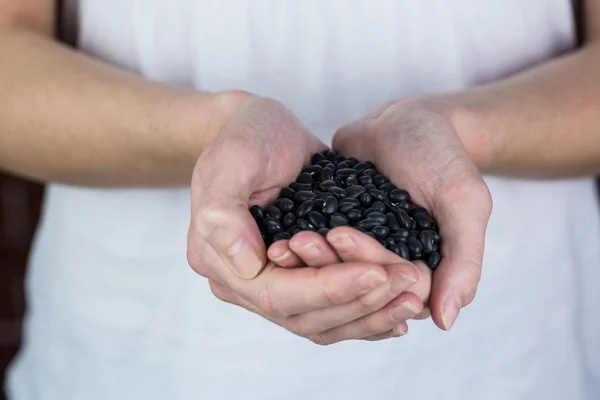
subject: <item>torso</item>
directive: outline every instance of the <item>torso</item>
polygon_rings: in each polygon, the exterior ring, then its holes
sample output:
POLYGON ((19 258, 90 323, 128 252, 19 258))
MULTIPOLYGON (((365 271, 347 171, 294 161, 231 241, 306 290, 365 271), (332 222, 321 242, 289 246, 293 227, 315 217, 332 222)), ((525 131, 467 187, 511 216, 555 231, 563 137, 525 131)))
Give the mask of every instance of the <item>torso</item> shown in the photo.
MULTIPOLYGON (((536 399, 584 399, 600 388, 600 318, 596 318, 600 302, 600 237, 599 212, 592 179, 536 182, 486 177, 494 199, 495 211, 489 226, 483 277, 476 301, 464 310, 451 334, 438 331, 430 321, 411 322, 407 337, 378 343, 348 342, 323 349, 245 311, 220 302, 212 296, 204 279, 193 274, 185 259, 186 234, 189 221, 189 190, 97 190, 51 185, 28 276, 29 310, 25 345, 9 378, 15 400, 52 399, 313 399, 536 399)), ((78 45, 83 51, 152 79, 208 90, 243 89, 280 100, 291 108, 310 129, 328 143, 335 128, 362 115, 390 99, 464 88, 502 78, 571 49, 576 44, 570 0, 429 1, 359 0, 352 1, 150 0, 73 0, 65 7, 70 19, 79 24, 78 45)))

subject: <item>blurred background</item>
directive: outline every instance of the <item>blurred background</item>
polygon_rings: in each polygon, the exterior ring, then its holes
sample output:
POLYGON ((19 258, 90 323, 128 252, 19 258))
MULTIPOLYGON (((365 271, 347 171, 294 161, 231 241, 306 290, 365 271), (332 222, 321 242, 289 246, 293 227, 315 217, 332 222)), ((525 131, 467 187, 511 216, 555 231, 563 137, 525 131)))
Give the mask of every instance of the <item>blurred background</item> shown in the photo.
POLYGON ((11 360, 19 349, 22 318, 25 309, 24 290, 24 278, 29 249, 38 222, 43 191, 43 186, 16 178, 0 174, 0 378, 1 382, 0 391, 0 399, 4 400, 5 396, 3 391, 5 371, 11 360))

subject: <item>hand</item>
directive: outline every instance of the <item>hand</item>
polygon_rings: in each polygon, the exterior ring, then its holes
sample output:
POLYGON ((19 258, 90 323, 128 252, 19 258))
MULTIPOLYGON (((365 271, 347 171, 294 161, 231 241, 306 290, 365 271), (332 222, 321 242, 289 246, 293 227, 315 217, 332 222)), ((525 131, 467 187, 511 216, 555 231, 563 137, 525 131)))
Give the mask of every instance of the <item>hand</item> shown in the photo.
POLYGON ((431 270, 421 261, 410 263, 382 246, 376 240, 350 227, 339 227, 330 231, 325 238, 314 232, 304 231, 295 235, 289 240, 282 240, 274 243, 268 250, 269 258, 283 268, 294 268, 304 265, 314 268, 324 268, 328 265, 340 263, 368 262, 383 266, 391 276, 408 274, 406 279, 414 280, 414 284, 407 289, 406 285, 393 286, 387 290, 375 290, 364 295, 355 301, 340 306, 336 309, 321 310, 296 316, 289 320, 295 325, 306 326, 310 325, 319 327, 321 331, 313 340, 320 344, 330 344, 345 340, 358 339, 374 341, 405 335, 408 329, 406 320, 427 318, 429 313, 423 308, 429 297, 431 285, 431 270))
POLYGON ((380 171, 389 177, 396 185, 409 191, 414 202, 422 205, 430 211, 439 224, 442 241, 442 261, 433 276, 429 305, 434 322, 442 329, 447 330, 453 325, 461 308, 473 301, 480 278, 486 230, 492 207, 490 193, 479 172, 467 154, 459 136, 439 104, 415 103, 399 101, 386 105, 364 118, 340 129, 334 137, 333 148, 342 154, 364 160, 372 160, 380 171))
POLYGON ((321 268, 283 269, 266 262, 266 250, 257 226, 248 210, 251 204, 266 205, 276 198, 281 188, 293 181, 313 153, 326 147, 305 130, 294 115, 278 102, 246 94, 237 104, 231 119, 203 152, 196 165, 191 183, 192 214, 188 238, 187 260, 196 272, 209 279, 211 290, 219 299, 248 309, 302 336, 315 339, 322 329, 314 322, 298 323, 300 315, 333 309, 332 317, 340 324, 348 322, 338 306, 359 300, 368 291, 405 290, 414 283, 416 273, 403 264, 385 269, 378 264, 357 262, 346 264, 336 264, 321 268))

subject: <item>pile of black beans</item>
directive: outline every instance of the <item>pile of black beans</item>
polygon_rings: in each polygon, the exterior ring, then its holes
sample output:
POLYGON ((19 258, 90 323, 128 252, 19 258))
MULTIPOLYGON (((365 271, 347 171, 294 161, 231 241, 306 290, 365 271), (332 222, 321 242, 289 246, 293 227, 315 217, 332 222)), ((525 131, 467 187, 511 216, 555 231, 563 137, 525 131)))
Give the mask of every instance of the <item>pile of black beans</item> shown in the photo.
POLYGON ((412 203, 408 192, 397 187, 378 171, 373 163, 369 161, 362 162, 352 157, 347 158, 331 150, 327 149, 312 156, 311 165, 303 169, 297 180, 281 190, 279 197, 275 202, 265 208, 255 205, 249 209, 258 225, 267 246, 279 240, 289 239, 298 232, 307 230, 315 231, 324 237, 331 229, 342 226, 350 226, 376 239, 387 249, 407 260, 424 260, 430 268, 435 269, 440 263, 440 238, 437 224, 424 208, 412 203))

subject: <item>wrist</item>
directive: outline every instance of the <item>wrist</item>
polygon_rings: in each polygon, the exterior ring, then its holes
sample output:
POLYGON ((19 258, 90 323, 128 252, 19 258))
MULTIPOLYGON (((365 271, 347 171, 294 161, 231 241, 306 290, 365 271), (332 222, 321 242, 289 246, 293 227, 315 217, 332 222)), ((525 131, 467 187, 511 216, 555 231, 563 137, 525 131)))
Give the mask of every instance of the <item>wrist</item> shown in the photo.
POLYGON ((400 101, 402 107, 406 107, 410 109, 423 109, 439 115, 451 124, 461 141, 469 157, 482 173, 486 173, 492 171, 498 160, 501 146, 497 137, 493 136, 489 128, 490 124, 486 115, 478 110, 465 105, 460 101, 449 96, 441 95, 443 96, 406 100, 400 101))

